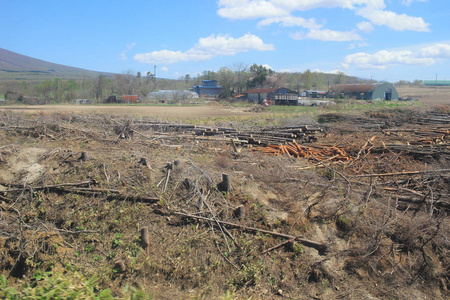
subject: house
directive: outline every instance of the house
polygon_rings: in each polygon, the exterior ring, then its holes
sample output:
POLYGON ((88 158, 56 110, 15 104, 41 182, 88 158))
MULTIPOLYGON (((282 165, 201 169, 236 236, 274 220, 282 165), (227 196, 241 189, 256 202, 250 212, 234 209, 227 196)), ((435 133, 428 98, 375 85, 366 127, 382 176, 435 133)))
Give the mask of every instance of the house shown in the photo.
POLYGON ((261 104, 263 103, 263 100, 271 100, 272 104, 279 105, 298 105, 298 92, 282 87, 277 88, 259 88, 250 90, 244 93, 248 96, 246 97, 250 103, 251 102, 261 104))
POLYGON ((218 85, 218 81, 214 80, 203 80, 203 85, 198 85, 193 87, 192 91, 196 93, 201 97, 218 97, 222 92, 222 87, 218 85))
POLYGON ((397 90, 392 84, 388 83, 379 83, 377 84, 343 84, 330 87, 329 96, 334 97, 338 97, 342 98, 345 97, 352 98, 360 100, 374 100, 381 99, 389 101, 392 100, 398 100, 399 96, 397 90))

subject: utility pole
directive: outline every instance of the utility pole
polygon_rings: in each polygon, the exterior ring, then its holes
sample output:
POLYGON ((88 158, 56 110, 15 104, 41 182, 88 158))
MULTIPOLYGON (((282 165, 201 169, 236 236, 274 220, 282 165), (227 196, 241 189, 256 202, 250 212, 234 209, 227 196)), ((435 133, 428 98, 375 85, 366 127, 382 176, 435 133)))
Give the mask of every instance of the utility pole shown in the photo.
POLYGON ((154 65, 154 76, 156 82, 156 67, 158 66, 154 65))

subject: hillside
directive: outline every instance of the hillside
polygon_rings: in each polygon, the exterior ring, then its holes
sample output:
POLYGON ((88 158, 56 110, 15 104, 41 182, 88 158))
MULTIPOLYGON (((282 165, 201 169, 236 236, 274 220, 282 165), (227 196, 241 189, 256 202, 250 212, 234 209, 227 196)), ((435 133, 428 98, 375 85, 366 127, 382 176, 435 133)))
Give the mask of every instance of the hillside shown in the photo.
POLYGON ((66 79, 89 78, 95 78, 101 74, 107 76, 115 76, 111 73, 104 73, 77 68, 48 62, 23 55, 4 49, 0 48, 0 80, 43 80, 57 78, 66 79))

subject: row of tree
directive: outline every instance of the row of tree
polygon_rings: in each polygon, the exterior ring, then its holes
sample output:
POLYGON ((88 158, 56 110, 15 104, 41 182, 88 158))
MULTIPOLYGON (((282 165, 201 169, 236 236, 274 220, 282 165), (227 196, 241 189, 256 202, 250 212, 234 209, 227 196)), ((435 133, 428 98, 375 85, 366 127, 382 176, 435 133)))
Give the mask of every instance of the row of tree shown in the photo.
POLYGON ((99 76, 93 79, 70 80, 52 79, 39 82, 23 81, 11 81, 0 84, 0 92, 8 100, 15 100, 19 99, 24 102, 44 104, 62 102, 70 102, 76 99, 95 99, 99 101, 111 95, 138 95, 145 100, 152 91, 165 90, 185 90, 197 85, 201 85, 203 80, 217 80, 222 87, 222 98, 228 98, 253 88, 282 86, 297 91, 314 89, 319 90, 327 90, 330 85, 346 83, 360 83, 369 81, 347 76, 342 72, 335 74, 329 74, 307 70, 303 72, 291 73, 275 72, 271 69, 258 64, 248 65, 241 63, 237 63, 230 67, 223 67, 216 72, 212 71, 205 71, 193 77, 189 73, 176 80, 156 78, 150 71, 145 74, 129 72, 111 77, 99 76))

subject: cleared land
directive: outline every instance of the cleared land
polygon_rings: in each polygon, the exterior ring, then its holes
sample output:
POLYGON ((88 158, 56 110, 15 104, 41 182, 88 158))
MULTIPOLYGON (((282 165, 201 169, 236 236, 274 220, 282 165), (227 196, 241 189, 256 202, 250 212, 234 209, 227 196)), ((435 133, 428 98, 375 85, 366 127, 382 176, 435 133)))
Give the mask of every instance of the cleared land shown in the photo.
MULTIPOLYGON (((28 290, 56 292, 73 291, 93 284, 92 291, 109 290, 116 297, 135 300, 142 292, 156 299, 249 299, 448 299, 450 284, 450 113, 446 107, 424 107, 411 102, 342 105, 335 108, 275 108, 257 113, 227 106, 176 107, 138 106, 65 106, 1 108, 0 115, 0 271, 21 299, 28 290), (89 284, 84 282, 92 276, 98 279, 89 284), (300 139, 304 133, 315 138, 300 139)), ((9 291, 3 279, 0 294, 9 291)))
POLYGON ((172 119, 176 118, 183 119, 199 118, 216 117, 236 115, 247 116, 254 115, 254 113, 237 108, 215 104, 211 105, 197 106, 150 106, 140 105, 136 106, 128 105, 46 105, 24 106, 0 106, 0 110, 11 110, 18 111, 58 113, 94 113, 117 114, 127 114, 151 117, 151 116, 163 118, 168 118, 172 119))
POLYGON ((439 87, 436 89, 433 87, 397 87, 398 92, 400 96, 404 98, 411 97, 418 100, 423 103, 429 106, 438 105, 450 105, 450 87, 439 87))

